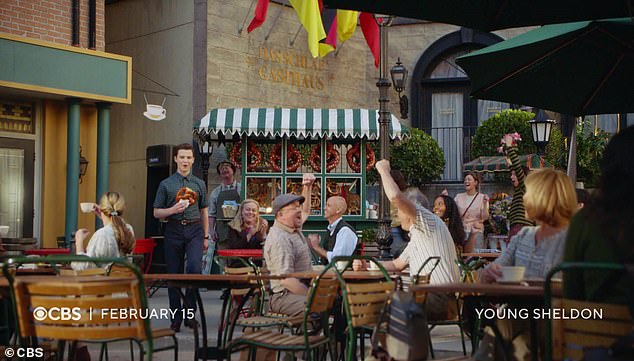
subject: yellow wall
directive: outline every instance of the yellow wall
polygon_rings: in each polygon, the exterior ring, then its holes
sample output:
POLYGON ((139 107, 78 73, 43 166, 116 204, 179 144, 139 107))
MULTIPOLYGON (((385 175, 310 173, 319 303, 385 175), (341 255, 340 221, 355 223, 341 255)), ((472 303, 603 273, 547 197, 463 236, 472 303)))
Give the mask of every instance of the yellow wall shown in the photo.
MULTIPOLYGON (((43 147, 42 218, 42 230, 41 235, 43 247, 56 247, 56 240, 58 236, 63 236, 65 232, 66 166, 67 131, 67 105, 63 102, 48 101, 44 105, 43 147)), ((95 107, 91 105, 82 105, 81 109, 80 132, 80 144, 82 148, 82 155, 89 161, 87 173, 79 187, 79 202, 96 202, 96 155, 97 133, 97 112, 95 107)), ((90 214, 83 214, 79 211, 78 228, 87 228, 92 232, 94 228, 95 217, 90 214)))

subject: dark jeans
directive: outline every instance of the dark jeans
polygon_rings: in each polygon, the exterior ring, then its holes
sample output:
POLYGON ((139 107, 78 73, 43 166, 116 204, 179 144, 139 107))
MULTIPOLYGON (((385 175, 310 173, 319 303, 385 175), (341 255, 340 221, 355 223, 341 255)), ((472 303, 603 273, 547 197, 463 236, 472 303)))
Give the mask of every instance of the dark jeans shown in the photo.
MULTIPOLYGON (((165 230, 164 241, 165 256, 167 267, 167 272, 171 274, 181 274, 184 272, 190 274, 200 274, 202 265, 203 242, 204 236, 201 223, 186 225, 182 225, 178 223, 168 222, 165 230), (185 254, 187 263, 185 266, 185 254)), ((177 289, 169 286, 168 290, 170 309, 175 312, 173 321, 182 322, 183 314, 183 307, 181 304, 181 299, 177 289)), ((195 296, 192 290, 188 289, 186 293, 187 306, 196 310, 195 296)))

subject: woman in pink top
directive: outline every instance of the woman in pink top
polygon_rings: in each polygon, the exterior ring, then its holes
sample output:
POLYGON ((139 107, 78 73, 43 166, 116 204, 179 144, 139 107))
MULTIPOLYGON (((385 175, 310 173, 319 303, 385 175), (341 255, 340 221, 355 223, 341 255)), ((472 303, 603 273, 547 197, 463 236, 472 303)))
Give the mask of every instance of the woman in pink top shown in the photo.
POLYGON ((472 252, 474 248, 486 248, 483 233, 484 227, 483 222, 489 218, 489 199, 488 195, 479 192, 481 180, 479 174, 468 172, 464 178, 464 184, 466 192, 457 194, 454 199, 458 207, 463 223, 466 237, 464 249, 464 252, 472 252))

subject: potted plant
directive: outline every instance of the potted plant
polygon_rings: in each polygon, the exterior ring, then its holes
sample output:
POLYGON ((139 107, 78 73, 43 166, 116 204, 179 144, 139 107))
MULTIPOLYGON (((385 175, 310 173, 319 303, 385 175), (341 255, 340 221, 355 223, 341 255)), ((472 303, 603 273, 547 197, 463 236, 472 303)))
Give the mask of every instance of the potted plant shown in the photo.
POLYGON ((411 128, 411 132, 409 137, 402 141, 394 144, 391 148, 391 158, 392 168, 400 170, 405 176, 409 180, 410 186, 421 187, 432 182, 440 178, 445 166, 444 155, 442 150, 434 138, 423 131, 415 128, 411 128))

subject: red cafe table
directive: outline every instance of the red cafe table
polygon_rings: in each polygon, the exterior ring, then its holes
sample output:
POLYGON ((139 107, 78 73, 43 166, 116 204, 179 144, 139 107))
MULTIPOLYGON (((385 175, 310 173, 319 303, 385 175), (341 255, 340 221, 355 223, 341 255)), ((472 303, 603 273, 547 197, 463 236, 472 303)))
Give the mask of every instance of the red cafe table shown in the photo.
POLYGON ((218 256, 225 257, 234 257, 255 258, 263 258, 263 253, 262 249, 222 249, 217 251, 218 256))
POLYGON ((33 255, 44 256, 53 255, 70 254, 70 249, 68 248, 43 248, 39 249, 32 249, 23 251, 24 255, 33 255))

